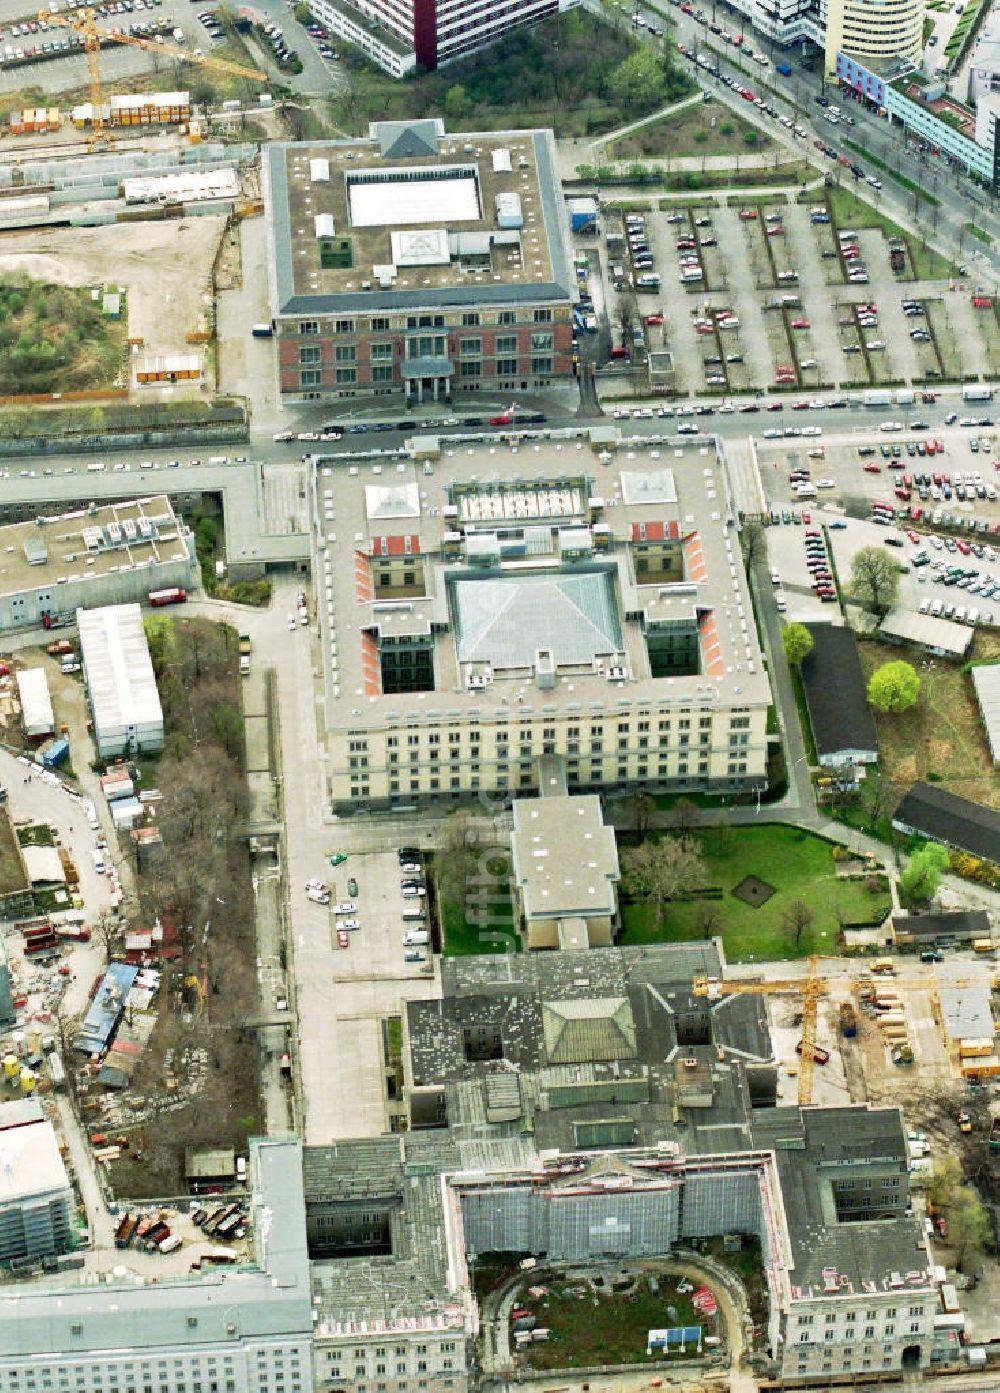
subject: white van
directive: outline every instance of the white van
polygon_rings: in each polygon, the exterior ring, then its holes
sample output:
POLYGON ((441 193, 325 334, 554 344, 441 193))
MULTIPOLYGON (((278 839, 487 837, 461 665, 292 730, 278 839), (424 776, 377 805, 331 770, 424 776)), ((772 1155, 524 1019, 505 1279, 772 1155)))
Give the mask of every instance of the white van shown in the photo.
POLYGON ((409 929, 404 935, 403 943, 405 947, 412 947, 428 944, 429 940, 428 930, 424 929, 409 929))
POLYGON ((403 922, 420 923, 426 922, 426 913, 423 909, 417 908, 407 908, 402 911, 402 918, 403 922))
POLYGON ((90 800, 84 802, 83 808, 89 827, 93 830, 99 830, 100 825, 95 806, 90 800))
POLYGON ((238 1156, 235 1161, 237 1181, 242 1184, 246 1184, 247 1174, 247 1163, 246 1158, 242 1156, 238 1156))
POLYGON ((98 874, 104 875, 106 871, 106 865, 102 851, 98 848, 94 848, 92 853, 95 869, 98 874))
POLYGON ((93 462, 87 465, 88 472, 106 472, 107 467, 105 462, 93 462))

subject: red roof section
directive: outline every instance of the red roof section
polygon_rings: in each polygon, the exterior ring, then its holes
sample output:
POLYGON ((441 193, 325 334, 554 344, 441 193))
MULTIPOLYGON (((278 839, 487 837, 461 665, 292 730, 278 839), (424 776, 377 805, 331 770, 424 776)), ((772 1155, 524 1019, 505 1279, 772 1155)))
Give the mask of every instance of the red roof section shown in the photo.
POLYGON ((362 658, 362 671, 365 694, 371 696, 380 695, 382 691, 381 684, 381 672, 377 641, 369 634, 363 632, 361 636, 362 658))
POLYGON ((362 551, 354 550, 354 565, 356 596, 360 603, 370 603, 374 597, 374 589, 371 576, 369 559, 362 551))
POLYGON ((420 555, 420 537, 415 534, 405 535, 381 536, 372 539, 373 556, 381 556, 420 555))

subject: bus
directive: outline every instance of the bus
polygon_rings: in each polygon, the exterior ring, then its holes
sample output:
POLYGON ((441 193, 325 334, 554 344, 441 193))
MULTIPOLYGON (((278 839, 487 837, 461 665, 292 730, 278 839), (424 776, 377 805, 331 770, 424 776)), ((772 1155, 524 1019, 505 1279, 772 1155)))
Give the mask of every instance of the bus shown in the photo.
POLYGON ((148 592, 148 601, 151 606, 161 606, 185 602, 187 598, 186 589, 175 587, 148 592))

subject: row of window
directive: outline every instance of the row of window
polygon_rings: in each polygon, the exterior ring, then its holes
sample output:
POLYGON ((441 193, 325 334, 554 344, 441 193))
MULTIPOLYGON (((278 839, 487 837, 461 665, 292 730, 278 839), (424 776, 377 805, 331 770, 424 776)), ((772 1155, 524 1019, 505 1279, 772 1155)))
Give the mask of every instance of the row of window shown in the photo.
MULTIPOLYGON (((643 781, 651 779, 683 783, 691 776, 704 781, 710 776, 709 761, 699 761, 694 771, 687 760, 680 760, 673 771, 665 760, 654 769, 645 761, 641 759, 632 769, 625 763, 618 763, 615 776, 618 782, 643 781)), ((408 781, 396 776, 389 779, 388 792, 396 795, 406 788, 409 793, 476 790, 483 786, 476 764, 472 764, 468 777, 449 772, 446 786, 438 773, 424 779, 411 773, 408 781)), ((486 787, 500 791, 515 787, 530 788, 535 783, 534 764, 519 764, 517 779, 512 778, 507 764, 498 764, 495 774, 487 782, 486 787)), ((579 761, 570 759, 567 766, 567 779, 571 786, 589 783, 602 784, 610 780, 602 761, 592 761, 588 769, 581 769, 579 761)), ((369 797, 371 790, 368 772, 351 771, 351 797, 369 797)), ((730 779, 746 778, 749 772, 746 760, 732 760, 727 763, 726 776, 730 779)))
MULTIPOLYGON (((869 1322, 876 1321, 881 1317, 886 1320, 894 1320, 899 1314, 898 1308, 893 1306, 880 1311, 876 1308, 868 1308, 864 1318, 869 1322)), ((854 1309, 844 1312, 825 1312, 824 1323, 828 1325, 834 1324, 841 1315, 847 1324, 857 1323, 860 1313, 854 1309)), ((815 1313, 798 1315, 798 1326, 807 1328, 813 1326, 816 1320, 815 1313)), ((924 1316, 924 1306, 919 1303, 908 1307, 907 1314, 910 1318, 924 1316)))
MULTIPOLYGON (((700 756, 711 754, 713 747, 707 734, 702 735, 696 747, 691 746, 691 737, 685 733, 680 733, 674 745, 667 736, 650 743, 650 737, 640 736, 633 740, 619 736, 616 749, 610 747, 605 751, 603 738, 595 737, 586 749, 582 749, 579 741, 567 740, 563 749, 555 739, 542 741, 540 753, 544 755, 566 754, 570 756, 588 755, 601 759, 616 752, 621 756, 635 757, 652 748, 662 756, 673 748, 687 754, 694 747, 700 756)), ((728 754, 738 758, 748 758, 749 735, 741 733, 730 736, 728 754)), ((511 748, 506 742, 497 740, 496 759, 502 764, 511 756, 511 748)), ((522 759, 532 759, 536 751, 530 741, 517 746, 516 755, 522 759)), ((408 751, 408 762, 411 766, 425 761, 418 748, 408 751)), ((453 762, 465 757, 456 743, 448 751, 448 759, 453 762)), ((390 767, 400 763, 399 750, 392 749, 387 752, 387 763, 390 767)), ((426 762, 437 763, 441 757, 440 750, 435 747, 426 752, 426 762)), ((351 766, 355 767, 355 757, 360 760, 359 767, 367 767, 369 762, 366 756, 351 757, 351 766)), ((481 752, 477 745, 473 753, 478 756, 481 752)))
MULTIPOLYGON (((824 1331, 824 1342, 832 1342, 837 1339, 848 1343, 856 1337, 856 1330, 850 1325, 841 1331, 831 1328, 824 1331)), ((869 1325, 864 1328, 863 1339, 870 1340, 877 1338, 875 1325, 869 1325)), ((893 1337, 896 1332, 894 1323, 890 1322, 885 1325, 881 1333, 884 1338, 893 1337)), ((812 1335, 809 1331, 801 1332, 798 1340, 802 1344, 813 1343, 812 1335)), ((912 1321, 909 1327, 909 1334, 919 1334, 922 1328, 921 1321, 912 1321)))
POLYGON ((460 325, 446 320, 444 314, 424 314, 406 316, 405 325, 401 318, 392 319, 384 316, 376 316, 367 321, 344 318, 331 321, 304 320, 298 321, 298 334, 305 336, 315 336, 322 332, 343 335, 390 332, 404 329, 474 327, 495 323, 501 326, 510 326, 521 322, 520 315, 525 323, 548 324, 553 322, 553 310, 548 307, 537 307, 532 310, 502 309, 484 316, 476 312, 462 312, 460 325))

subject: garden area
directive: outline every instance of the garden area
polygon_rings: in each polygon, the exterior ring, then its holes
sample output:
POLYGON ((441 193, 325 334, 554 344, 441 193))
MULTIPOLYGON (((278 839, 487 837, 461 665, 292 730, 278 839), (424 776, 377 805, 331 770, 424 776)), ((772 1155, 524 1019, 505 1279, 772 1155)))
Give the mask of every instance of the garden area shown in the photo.
MULTIPOLYGON (((509 853, 498 848, 479 848, 469 857, 465 873, 437 874, 435 880, 443 934, 443 954, 455 956, 511 952, 520 951, 521 939, 514 926, 514 908, 511 895, 509 853)), ((455 871, 455 857, 451 868, 455 871)))
POLYGON ((581 9, 574 9, 532 27, 515 30, 482 52, 460 59, 433 73, 419 71, 400 80, 380 72, 349 47, 343 53, 347 79, 343 92, 331 99, 332 119, 338 128, 356 134, 367 133, 369 121, 444 115, 448 128, 481 131, 551 125, 558 136, 584 136, 611 130, 690 94, 695 86, 666 47, 658 54, 638 44, 629 26, 615 27, 581 9))
POLYGON ((121 376, 126 330, 126 313, 114 319, 104 315, 102 308, 103 291, 42 283, 20 278, 0 280, 0 396, 93 390, 112 387, 121 376))
POLYGON ((622 899, 623 945, 697 940, 709 936, 721 936, 728 961, 778 960, 835 951, 841 927, 878 922, 890 911, 889 885, 882 874, 848 879, 837 876, 833 844, 805 830, 779 823, 736 827, 716 826, 696 829, 688 834, 703 858, 705 885, 683 899, 666 902, 661 923, 654 902, 622 899), (811 911, 810 923, 795 924, 795 906, 801 903, 811 911))
POLYGON ((670 158, 678 156, 713 156, 763 152, 774 145, 768 136, 715 102, 697 101, 681 109, 651 120, 628 135, 608 143, 603 149, 607 157, 618 161, 646 157, 670 158))
MULTIPOLYGON (((904 713, 875 714, 883 770, 899 796, 917 779, 942 784, 951 792, 989 806, 1000 807, 1000 795, 970 676, 962 667, 939 660, 913 658, 921 683, 918 703, 904 713)), ((977 628, 973 649, 973 661, 1000 661, 1000 634, 977 628)), ((893 654, 880 643, 868 640, 857 644, 866 679, 893 654)))
MULTIPOLYGON (((693 1304, 689 1282, 684 1292, 677 1290, 680 1274, 625 1269, 610 1280, 599 1275, 591 1278, 535 1269, 516 1297, 515 1307, 529 1311, 538 1324, 535 1328, 549 1330, 546 1340, 526 1344, 517 1357, 535 1371, 642 1363, 648 1362, 647 1341, 649 1330, 682 1327, 701 1330, 703 1335, 715 1335, 718 1317, 702 1315, 693 1304)), ((686 1346, 686 1356, 697 1353, 697 1336, 686 1346)), ((663 1350, 656 1350, 654 1358, 664 1358, 663 1350)))

